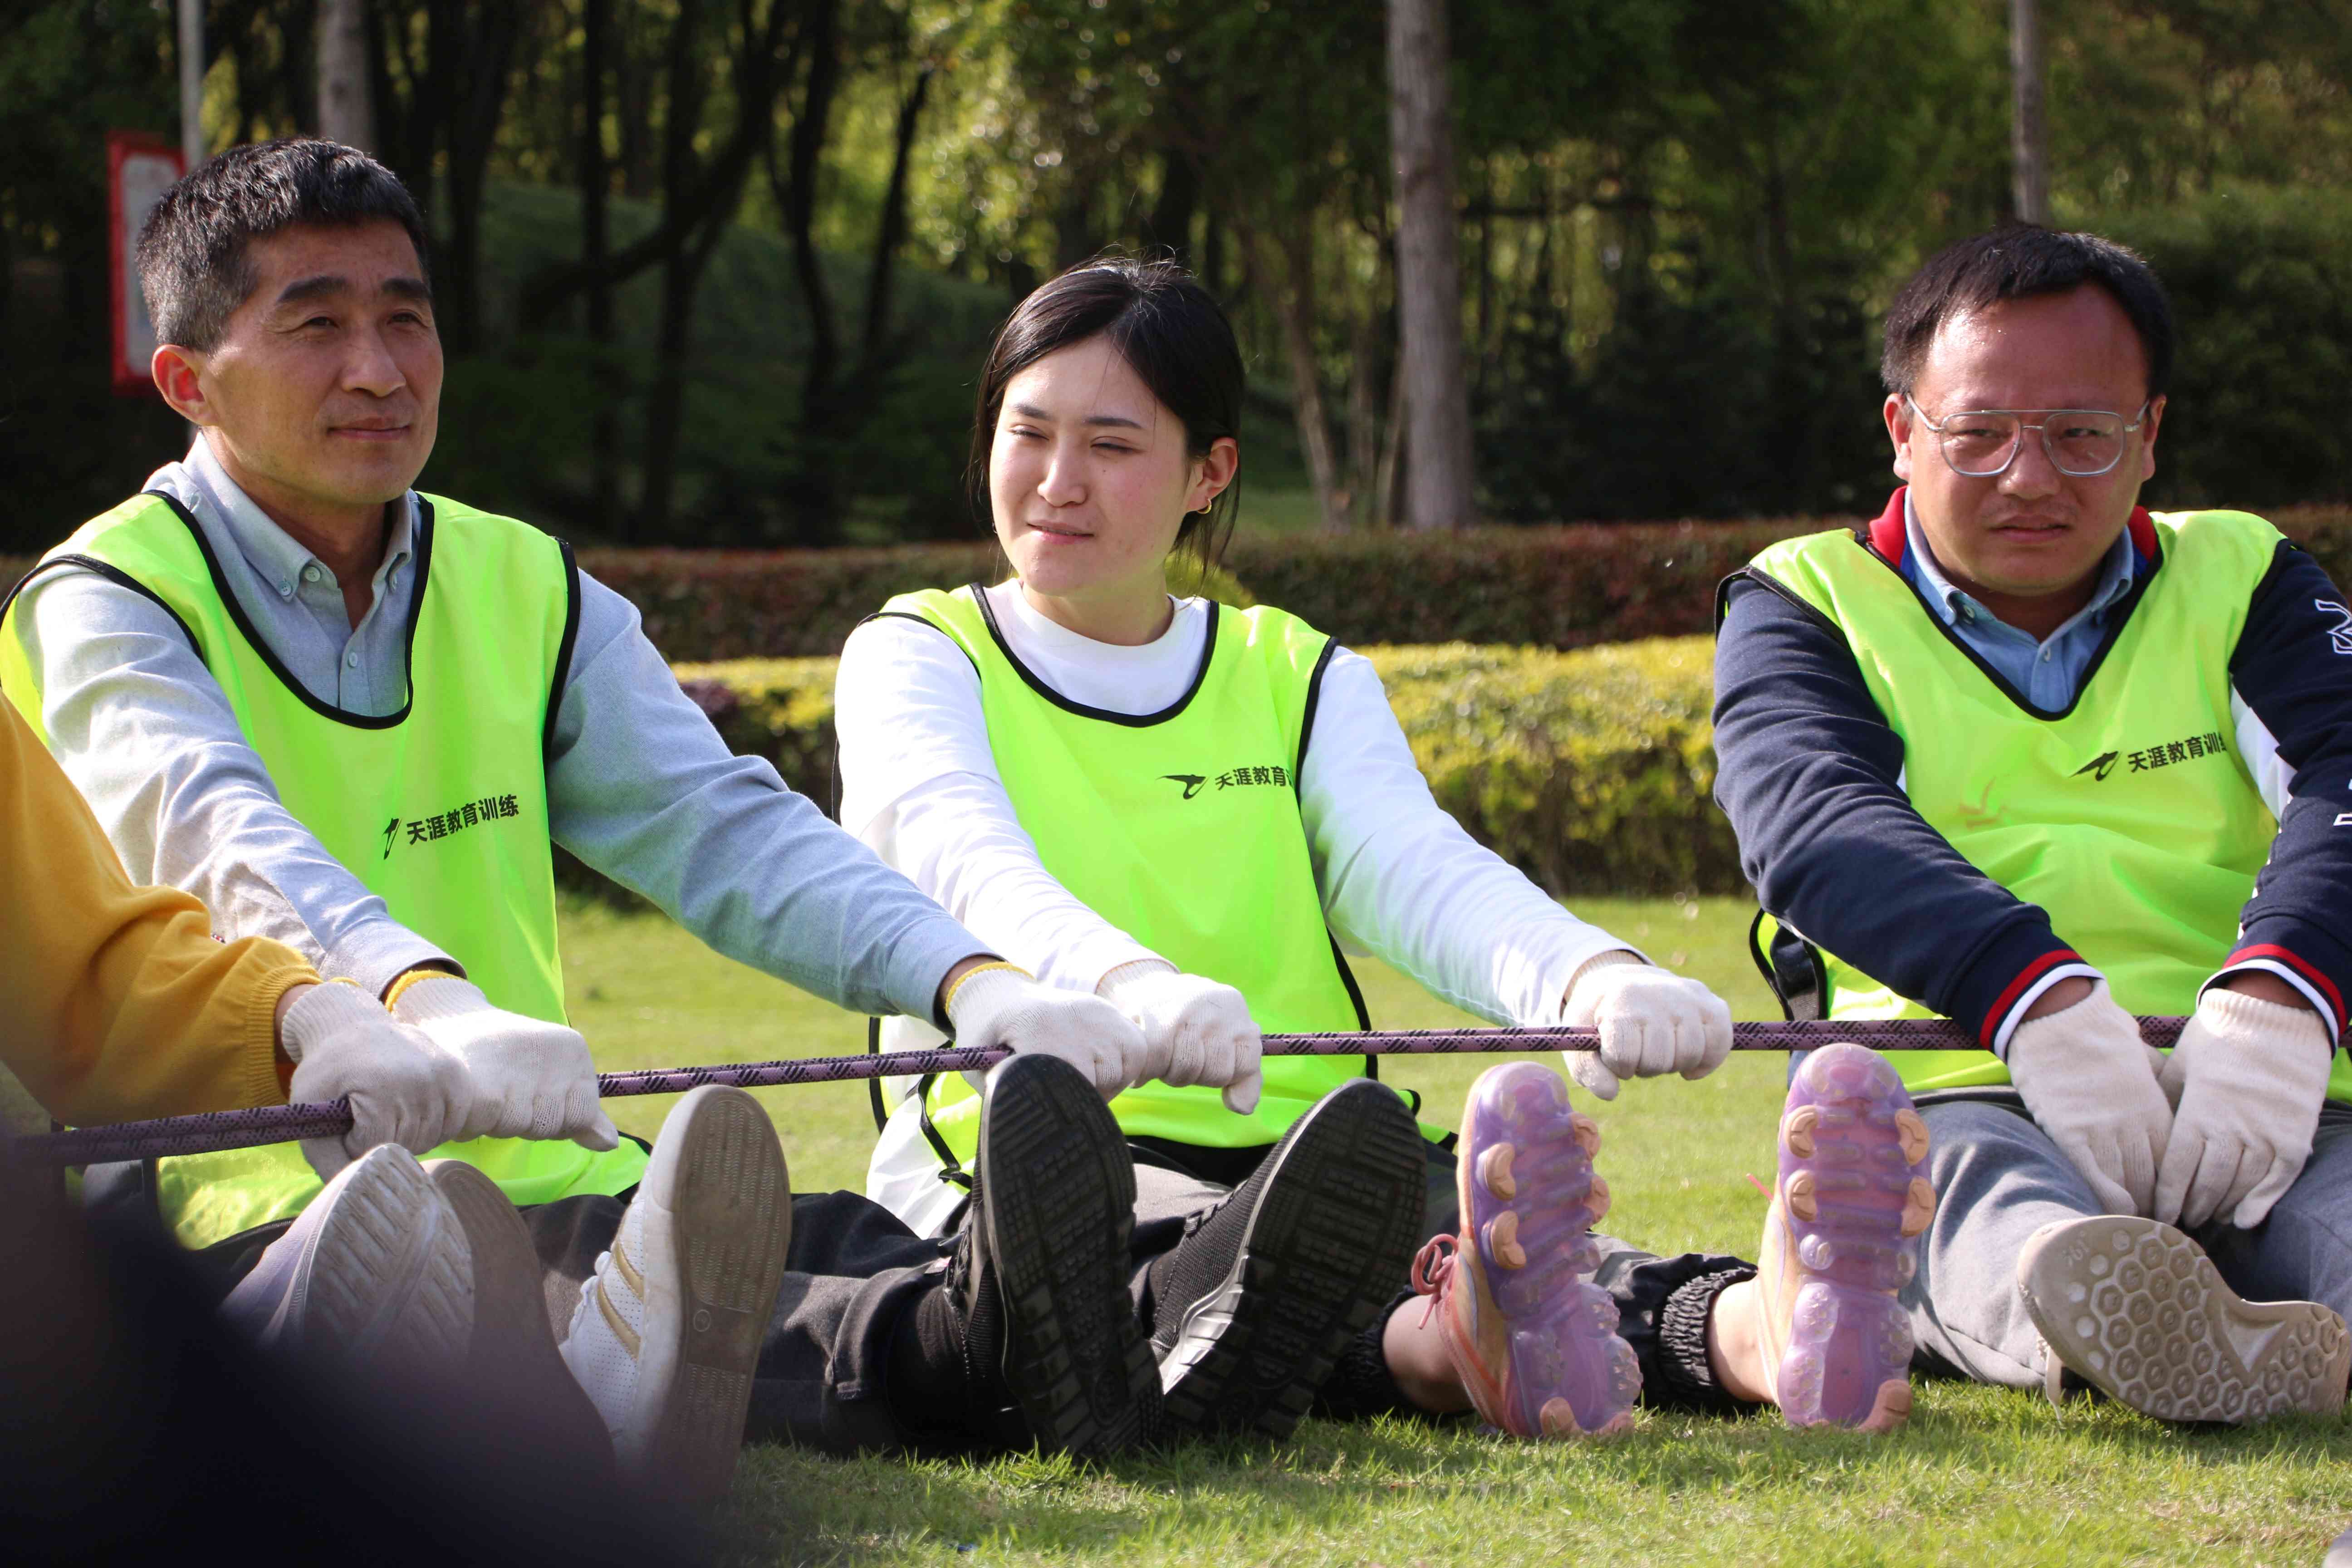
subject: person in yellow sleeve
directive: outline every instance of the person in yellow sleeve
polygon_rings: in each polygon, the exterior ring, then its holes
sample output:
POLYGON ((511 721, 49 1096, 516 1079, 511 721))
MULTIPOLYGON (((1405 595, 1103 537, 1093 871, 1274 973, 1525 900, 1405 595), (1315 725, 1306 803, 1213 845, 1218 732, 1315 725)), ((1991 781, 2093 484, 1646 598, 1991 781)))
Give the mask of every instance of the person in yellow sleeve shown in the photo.
POLYGON ((206 910, 184 890, 133 885, 86 803, 13 708, 0 705, 0 993, 12 1024, 0 1037, 0 1059, 48 1113, 72 1122, 101 1123, 347 1096, 355 1115, 352 1131, 302 1149, 326 1184, 302 1223, 277 1239, 224 1310, 228 1321, 271 1351, 340 1378, 497 1370, 568 1401, 578 1430, 596 1429, 561 1366, 543 1313, 475 1310, 537 1293, 537 1268, 519 1217, 486 1177, 458 1161, 417 1162, 413 1154, 463 1133, 479 1112, 465 1066, 350 984, 327 984, 300 954, 268 938, 215 941, 206 910))

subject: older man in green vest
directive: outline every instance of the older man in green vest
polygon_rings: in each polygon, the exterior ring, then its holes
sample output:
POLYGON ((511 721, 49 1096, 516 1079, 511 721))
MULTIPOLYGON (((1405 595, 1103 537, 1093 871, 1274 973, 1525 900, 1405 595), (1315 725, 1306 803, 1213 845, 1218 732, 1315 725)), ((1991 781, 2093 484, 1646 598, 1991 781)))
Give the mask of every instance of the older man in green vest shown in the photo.
POLYGON ((1724 585, 1717 659, 1718 788, 1765 910, 1759 952, 1793 1016, 1836 1019, 1945 1015, 1965 1023, 1981 1047, 1897 1058, 1930 1132, 1939 1207, 1906 1305, 1924 1359, 1980 1380, 2063 1392, 2084 1383, 2163 1419, 2235 1421, 2343 1406, 2352 1349, 2341 1315, 2352 1308, 2352 1067, 2340 1047, 2352 957, 2342 922, 2352 888, 2352 614, 2324 570, 2259 516, 2227 510, 2152 513, 2137 505, 2166 415, 2174 329, 2163 289, 2139 257, 2097 237, 2018 227, 1969 239, 1931 259, 1901 291, 1885 323, 1884 415, 1903 488, 1872 525, 1778 543, 1724 585), (2189 1016, 2169 1058, 2145 1048, 2132 1014, 2189 1016))
MULTIPOLYGON (((0 684, 81 788, 134 877, 197 891, 228 935, 271 935, 383 1004, 462 1079, 463 1135, 436 1152, 476 1165, 529 1215, 568 1363, 605 1419, 625 1469, 675 1496, 723 1491, 744 1427, 840 1447, 990 1437, 1097 1452, 1130 1443, 1153 1426, 1158 1382, 1125 1295, 1132 1174, 1102 1101, 1139 1076, 1143 1039, 1108 1003, 1030 982, 785 785, 765 761, 732 756, 644 637, 629 604, 578 570, 568 547, 527 524, 409 489, 434 446, 442 368, 421 215, 396 177, 353 149, 303 140, 232 150, 166 193, 140 240, 141 280, 159 331, 155 382, 200 437, 131 500, 77 531, 11 596, 0 631, 0 684), (1041 1154, 1003 1154, 959 1237, 919 1239, 854 1194, 792 1200, 767 1117, 740 1091, 701 1089, 680 1104, 651 1154, 604 1118, 586 1043, 565 1022, 551 861, 553 842, 650 898, 718 950, 856 1010, 928 1016, 968 1045, 1009 1047, 1027 1063, 992 1079, 981 1132, 1041 1154)), ((299 1150, 283 1147, 163 1162, 124 1181, 247 1312, 275 1287, 254 1265, 320 1190, 299 1150)))

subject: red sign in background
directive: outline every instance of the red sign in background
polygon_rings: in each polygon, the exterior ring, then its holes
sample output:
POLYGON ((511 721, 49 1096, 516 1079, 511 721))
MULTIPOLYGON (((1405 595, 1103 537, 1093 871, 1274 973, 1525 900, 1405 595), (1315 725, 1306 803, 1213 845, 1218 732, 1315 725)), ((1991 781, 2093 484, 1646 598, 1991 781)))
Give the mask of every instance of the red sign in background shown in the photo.
POLYGON ((163 139, 143 133, 120 131, 108 132, 109 263, 113 390, 121 395, 155 395, 149 364, 157 342, 136 276, 135 247, 139 231, 158 197, 184 172, 180 149, 163 139))

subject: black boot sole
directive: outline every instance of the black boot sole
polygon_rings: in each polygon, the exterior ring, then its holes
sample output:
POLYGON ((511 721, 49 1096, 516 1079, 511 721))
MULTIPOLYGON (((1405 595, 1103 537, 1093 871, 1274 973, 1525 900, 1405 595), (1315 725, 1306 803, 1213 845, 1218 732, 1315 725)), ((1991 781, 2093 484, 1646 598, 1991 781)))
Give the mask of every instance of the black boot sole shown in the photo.
POLYGON ((1159 1379, 1150 1343, 1134 1321, 1129 1279, 1136 1184, 1123 1136, 1101 1098, 1078 1072, 1053 1058, 1015 1057, 996 1071, 983 1107, 978 1159, 984 1237, 1005 1311, 1004 1374, 1040 1447, 1088 1458, 1130 1450, 1155 1436, 1160 1407, 1159 1379))
POLYGON ((1318 1101, 1268 1159, 1275 1164, 1258 1193, 1234 1264, 1219 1286, 1191 1303, 1162 1303, 1161 1313, 1176 1312, 1176 1327, 1160 1364, 1166 1415, 1174 1426, 1207 1435, 1253 1432, 1281 1440, 1293 1432, 1346 1346, 1404 1286, 1423 1224, 1426 1156, 1415 1121, 1394 1093, 1371 1080, 1356 1080, 1318 1101))

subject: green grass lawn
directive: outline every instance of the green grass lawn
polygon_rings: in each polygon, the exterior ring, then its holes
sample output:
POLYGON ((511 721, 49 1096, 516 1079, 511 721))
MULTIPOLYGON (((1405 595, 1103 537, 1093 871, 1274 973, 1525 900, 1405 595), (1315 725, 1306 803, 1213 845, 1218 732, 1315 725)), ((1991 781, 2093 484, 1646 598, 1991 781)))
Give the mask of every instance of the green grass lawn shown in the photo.
MULTIPOLYGON (((2328 1539, 2352 1522, 2352 1430, 2341 1420, 2295 1419, 2238 1431, 2168 1428, 2108 1405, 2053 1409, 2032 1395, 1957 1384, 1925 1384, 1911 1426, 1892 1442, 1784 1429, 1776 1416, 1732 1422, 1643 1412, 1631 1438, 1611 1446, 1532 1446, 1482 1436, 1468 1426, 1307 1422, 1291 1443, 1200 1446, 1090 1469, 1025 1457, 981 1463, 828 1458, 770 1445, 747 1451, 723 1525, 731 1558, 745 1563, 1099 1563, 1127 1564, 1708 1563, 2316 1563, 2328 1539)), ((607 1068, 861 1051, 863 1021, 711 953, 661 918, 568 906, 562 932, 572 1015, 607 1068)), ((1614 1232, 1654 1249, 1752 1252, 1765 1205, 1746 1176, 1769 1177, 1783 1058, 1737 1058, 1706 1081, 1631 1083, 1614 1104, 1599 1107, 1614 1232)), ((1743 952, 1747 906, 1727 898, 1695 901, 1590 900, 1580 911, 1723 992, 1739 1018, 1778 1016, 1743 952)), ((859 1185, 873 1131, 862 1085, 764 1090, 801 1190, 859 1185)), ((1407 1027, 1466 1022, 1386 966, 1366 963, 1358 969, 1376 1022, 1407 1027)), ((1383 1074, 1426 1095, 1425 1117, 1450 1124, 1478 1061, 1408 1058, 1383 1074)), ((651 1136, 670 1101, 653 1098, 607 1103, 623 1127, 651 1136)))

